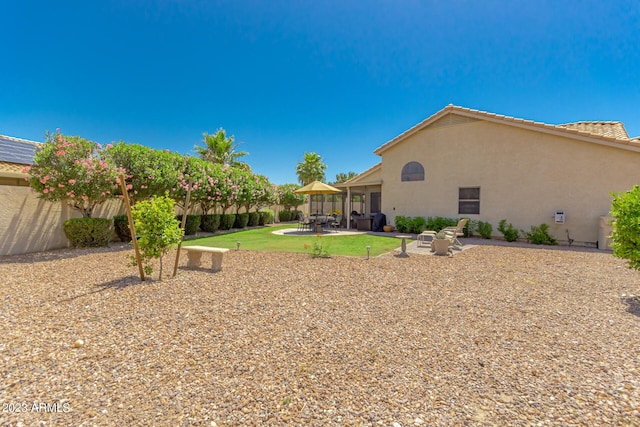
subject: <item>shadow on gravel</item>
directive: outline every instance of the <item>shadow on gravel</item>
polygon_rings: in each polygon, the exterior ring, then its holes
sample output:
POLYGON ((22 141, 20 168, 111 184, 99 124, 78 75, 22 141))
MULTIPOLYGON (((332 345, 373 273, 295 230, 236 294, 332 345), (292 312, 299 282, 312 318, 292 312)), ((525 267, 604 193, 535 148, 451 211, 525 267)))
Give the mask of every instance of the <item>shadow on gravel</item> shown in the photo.
POLYGON ((132 250, 131 244, 114 242, 109 247, 91 248, 65 248, 54 250, 15 255, 0 256, 0 264, 14 264, 46 262, 74 258, 96 253, 108 253, 132 250))
POLYGON ((627 312, 636 316, 640 317, 640 297, 636 296, 632 296, 634 297, 630 297, 622 298, 622 302, 623 302, 628 305, 627 306, 627 312))
MULTIPOLYGON (((94 285, 96 289, 94 291, 88 292, 71 297, 60 300, 59 302, 69 302, 90 295, 102 292, 109 290, 121 290, 130 286, 141 284, 146 282, 141 282, 140 277, 133 275, 124 277, 104 283, 94 285)), ((148 283, 153 281, 148 279, 148 283)))

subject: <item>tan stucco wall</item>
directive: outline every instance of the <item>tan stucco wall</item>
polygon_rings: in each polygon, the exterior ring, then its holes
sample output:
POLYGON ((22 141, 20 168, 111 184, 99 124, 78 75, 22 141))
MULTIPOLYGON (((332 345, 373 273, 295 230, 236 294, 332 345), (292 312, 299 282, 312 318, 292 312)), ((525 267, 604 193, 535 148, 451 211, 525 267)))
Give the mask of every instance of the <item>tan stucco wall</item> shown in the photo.
POLYGON ((531 225, 548 224, 553 235, 560 240, 566 240, 566 229, 577 242, 596 242, 598 238, 599 218, 609 212, 612 192, 626 191, 640 183, 640 153, 486 121, 478 121, 456 125, 427 128, 390 148, 382 153, 382 172, 383 186, 382 205, 389 222, 393 223, 396 215, 460 217, 458 213, 458 187, 480 187, 480 214, 463 216, 490 222, 496 236, 502 236, 497 230, 498 221, 505 218, 517 228, 529 231, 531 225), (401 182, 401 168, 409 161, 418 161, 425 167, 425 181, 401 182), (556 210, 565 210, 566 224, 555 225, 553 215, 556 210))
MULTIPOLYGON (((63 232, 62 225, 65 220, 75 217, 80 217, 81 214, 70 209, 66 204, 49 202, 38 198, 32 193, 30 187, 0 185, 0 255, 8 255, 49 250, 68 246, 68 242, 63 232)), ((112 201, 99 206, 94 212, 92 216, 110 218, 122 212, 122 201, 112 201)))

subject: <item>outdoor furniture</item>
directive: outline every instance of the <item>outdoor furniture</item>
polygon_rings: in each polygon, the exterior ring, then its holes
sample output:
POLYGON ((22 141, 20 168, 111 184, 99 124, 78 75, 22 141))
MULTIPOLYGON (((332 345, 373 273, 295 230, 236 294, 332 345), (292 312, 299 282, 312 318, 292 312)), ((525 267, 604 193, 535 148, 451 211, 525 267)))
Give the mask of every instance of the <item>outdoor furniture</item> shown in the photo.
POLYGON ((298 226, 297 231, 308 231, 310 228, 310 221, 308 217, 301 213, 299 213, 298 216, 298 226))
POLYGON ((212 266, 211 270, 214 272, 221 270, 222 266, 223 255, 230 250, 227 248, 222 248, 199 246, 183 246, 182 249, 188 252, 188 262, 187 267, 197 268, 201 266, 201 257, 204 252, 211 253, 212 257, 212 266))
POLYGON ((338 215, 330 221, 329 225, 331 229, 337 230, 337 228, 341 227, 342 219, 342 215, 338 215))
POLYGON ((464 236, 464 228, 468 222, 468 218, 464 218, 459 220, 458 224, 454 227, 445 227, 443 230, 452 241, 453 246, 462 246, 462 243, 457 239, 464 236))
POLYGON ((417 237, 417 245, 418 247, 422 247, 427 245, 431 246, 432 241, 434 240, 437 233, 434 231, 427 230, 429 231, 424 231, 420 234, 417 237))
POLYGON ((396 238, 398 238, 402 239, 401 249, 401 253, 397 256, 400 257, 407 257, 409 256, 406 251, 406 239, 413 237, 410 235, 397 235, 396 238))

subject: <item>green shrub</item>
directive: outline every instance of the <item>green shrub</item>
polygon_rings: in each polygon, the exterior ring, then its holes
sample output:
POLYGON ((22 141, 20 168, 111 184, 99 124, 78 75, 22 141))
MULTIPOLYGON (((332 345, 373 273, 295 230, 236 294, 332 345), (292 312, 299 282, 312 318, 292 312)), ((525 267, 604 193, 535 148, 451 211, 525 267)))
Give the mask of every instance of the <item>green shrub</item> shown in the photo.
POLYGON ((410 217, 400 216, 400 215, 395 217, 395 226, 396 230, 400 233, 405 233, 409 232, 409 227, 410 217))
POLYGON ((201 222, 200 226, 203 231, 210 233, 214 233, 219 230, 221 218, 219 214, 208 214, 201 216, 201 222))
POLYGON ((63 228, 65 235, 70 242, 72 247, 76 248, 93 247, 107 247, 111 239, 113 232, 112 226, 113 222, 111 219, 101 218, 75 218, 64 221, 63 228))
POLYGON ((273 224, 274 220, 274 213, 272 210, 266 209, 259 212, 260 214, 260 218, 259 225, 273 224))
POLYGON ((236 215, 236 217, 235 222, 233 227, 235 228, 242 229, 246 228, 249 221, 249 214, 247 213, 240 213, 236 215))
POLYGON ((130 229, 126 213, 121 215, 117 215, 113 217, 114 227, 116 233, 119 238, 121 242, 131 242, 131 236, 130 229))
POLYGON ((515 241, 519 238, 519 233, 517 229, 515 229, 511 223, 506 223, 506 219, 502 219, 499 223, 498 227, 498 231, 502 233, 506 241, 511 242, 515 241))
MULTIPOLYGON (((159 259, 160 265, 159 276, 162 280, 163 257, 171 247, 176 246, 181 240, 183 232, 178 221, 174 215, 174 210, 175 202, 167 196, 154 196, 149 200, 136 203, 132 208, 132 214, 138 238, 138 243, 145 272, 149 275, 152 273, 152 268, 149 263, 151 259, 159 259)), ((135 256, 130 255, 130 266, 137 266, 137 261, 135 256)))
POLYGON ((408 232, 411 233, 415 234, 419 234, 426 229, 426 221, 424 217, 419 216, 412 218, 409 222, 409 228, 408 232))
MULTIPOLYGON (((612 194, 613 200, 610 215, 614 218, 613 225, 612 238, 613 256, 620 258, 627 259, 628 266, 633 269, 640 270, 640 186, 637 185, 627 192, 616 194, 612 194)), ((599 242, 603 247, 606 242, 599 242)))
POLYGON ((233 226, 235 222, 235 219, 236 215, 234 214, 223 214, 221 215, 220 228, 222 230, 230 230, 233 226))
POLYGON ((472 237, 477 230, 478 224, 478 220, 473 220, 469 219, 463 230, 464 234, 464 237, 472 237))
MULTIPOLYGON (((185 235, 195 235, 200 226, 201 220, 201 215, 187 215, 185 226, 185 235)), ((180 225, 182 223, 182 215, 179 215, 176 217, 180 225)))
POLYGON ((284 222, 291 221, 293 212, 286 210, 282 210, 284 211, 280 211, 278 215, 279 216, 279 220, 280 222, 284 222))
POLYGON ((493 231, 492 226, 489 222, 479 221, 478 220, 477 226, 477 230, 480 235, 483 239, 490 239, 493 231))
POLYGON ((249 215, 249 220, 248 225, 252 227, 258 226, 260 221, 260 213, 258 212, 250 212, 249 215))
POLYGON ((428 217, 426 223, 426 230, 439 231, 446 227, 457 226, 458 220, 450 218, 440 217, 428 217))
POLYGON ((524 233, 528 242, 536 244, 549 245, 556 245, 557 241, 554 237, 549 234, 548 230, 549 226, 546 224, 541 224, 539 227, 531 226, 531 231, 524 233))

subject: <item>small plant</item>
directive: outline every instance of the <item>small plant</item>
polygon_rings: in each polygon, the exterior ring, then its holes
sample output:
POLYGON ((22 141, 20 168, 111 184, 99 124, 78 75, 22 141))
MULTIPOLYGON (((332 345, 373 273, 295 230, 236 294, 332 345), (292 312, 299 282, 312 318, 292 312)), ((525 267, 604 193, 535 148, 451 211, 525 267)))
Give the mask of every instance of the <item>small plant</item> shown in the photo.
POLYGON ((436 233, 436 239, 444 239, 446 238, 446 234, 445 232, 441 230, 436 233))
POLYGON ((439 231, 443 229, 443 228, 457 226, 458 220, 450 218, 440 217, 428 217, 426 221, 426 228, 424 228, 428 230, 439 231))
POLYGON ((477 223, 477 230, 480 235, 483 239, 490 239, 492 234, 493 229, 491 224, 489 222, 479 221, 477 223))
POLYGON ((203 231, 211 233, 215 233, 219 229, 220 225, 220 214, 208 214, 201 216, 201 222, 200 226, 203 231))
MULTIPOLYGON (((185 230, 184 235, 195 235, 197 231, 200 226, 201 220, 201 215, 187 215, 185 226, 185 230)), ((182 222, 182 215, 178 215, 176 218, 181 225, 182 222)))
POLYGON ((218 227, 222 230, 230 230, 233 226, 235 222, 236 216, 235 214, 222 214, 221 216, 220 227, 218 227))
POLYGON ((274 220, 274 211, 267 209, 266 209, 259 211, 260 215, 259 225, 273 224, 274 220))
POLYGON ((316 240, 312 243, 310 254, 311 258, 329 258, 330 256, 328 250, 330 245, 330 241, 325 243, 326 239, 322 239, 322 235, 317 233, 316 240))
POLYGON ((512 224, 506 222, 506 219, 502 219, 499 223, 498 227, 498 231, 502 233, 504 237, 507 242, 512 242, 517 240, 519 236, 518 230, 514 228, 512 224))
MULTIPOLYGON (((149 263, 151 259, 159 259, 160 265, 159 278, 162 279, 163 257, 171 248, 179 243, 182 237, 183 232, 178 221, 174 215, 174 201, 167 196, 158 197, 154 196, 149 200, 136 203, 132 208, 132 214, 138 238, 138 245, 140 249, 145 272, 148 276, 152 274, 152 268, 149 263)), ((130 266, 137 266, 137 261, 135 256, 130 255, 130 266)))
POLYGON ((612 235, 613 245, 613 256, 616 257, 626 259, 629 267, 636 270, 640 270, 640 253, 639 249, 640 235, 640 186, 636 185, 629 191, 617 194, 612 194, 613 198, 610 214, 614 219, 612 223, 613 227, 612 235))
POLYGON ((554 237, 549 234, 548 230, 549 226, 546 224, 541 224, 539 227, 531 226, 531 232, 525 232, 526 238, 528 242, 536 244, 549 245, 557 245, 557 241, 554 237))
POLYGON ((400 233, 405 233, 409 232, 409 225, 410 217, 400 216, 400 215, 395 217, 395 226, 396 230, 400 233))
POLYGON ((65 221, 63 224, 63 229, 66 236, 74 248, 95 247, 107 247, 111 239, 113 231, 112 226, 113 223, 111 219, 101 218, 74 218, 65 221))
POLYGON ((260 213, 258 212, 252 212, 250 213, 249 214, 249 220, 248 225, 252 227, 258 226, 260 221, 260 213))
POLYGON ((472 220, 470 219, 464 229, 464 236, 467 237, 472 237, 477 230, 478 226, 478 220, 472 220))
POLYGON ((247 225, 249 221, 249 214, 247 213, 239 213, 237 214, 236 215, 236 219, 234 224, 234 228, 242 229, 246 228, 247 225))
POLYGON ((281 222, 287 222, 292 220, 293 211, 284 210, 282 211, 280 211, 278 215, 280 223, 281 222))

